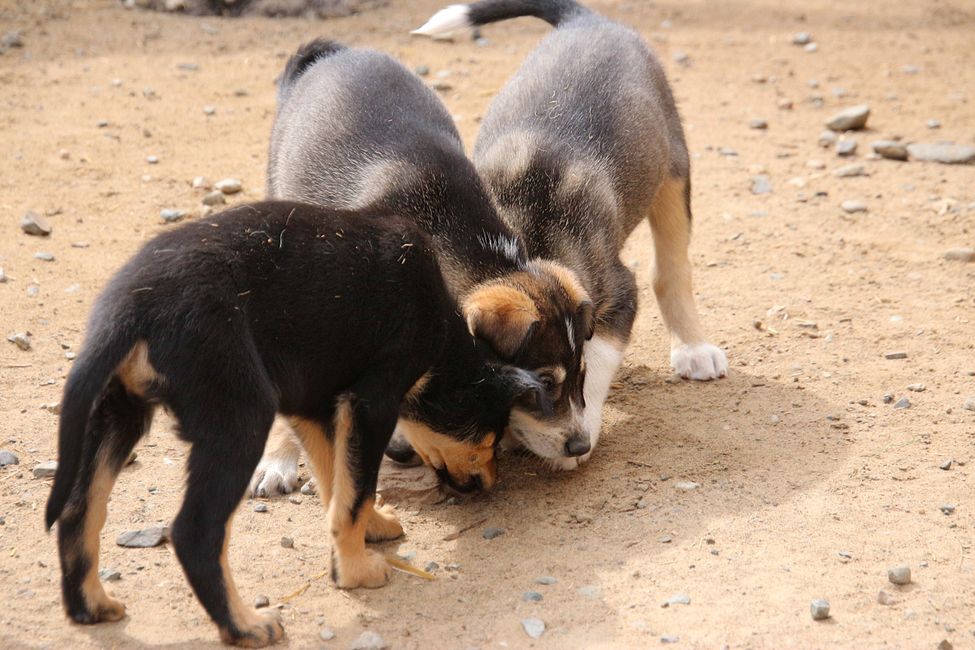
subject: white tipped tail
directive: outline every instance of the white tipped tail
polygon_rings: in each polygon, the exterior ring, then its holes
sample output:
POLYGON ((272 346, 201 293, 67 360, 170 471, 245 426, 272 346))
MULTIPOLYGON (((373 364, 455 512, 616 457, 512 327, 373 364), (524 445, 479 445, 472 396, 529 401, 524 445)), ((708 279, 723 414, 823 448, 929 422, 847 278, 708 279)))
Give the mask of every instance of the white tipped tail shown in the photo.
POLYGON ((461 4, 454 4, 442 9, 435 14, 423 25, 410 33, 417 35, 427 36, 433 38, 444 38, 460 30, 472 27, 470 16, 470 6, 461 4))

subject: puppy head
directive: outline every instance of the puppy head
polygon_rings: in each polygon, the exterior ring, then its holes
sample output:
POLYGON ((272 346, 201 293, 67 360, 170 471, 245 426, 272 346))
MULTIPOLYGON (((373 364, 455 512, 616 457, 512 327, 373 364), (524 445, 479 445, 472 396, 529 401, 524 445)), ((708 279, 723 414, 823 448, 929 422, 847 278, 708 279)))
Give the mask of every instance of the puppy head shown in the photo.
POLYGON ((510 420, 510 430, 515 439, 540 457, 551 459, 581 456, 589 451, 589 432, 585 430, 583 416, 585 405, 583 394, 584 375, 583 345, 592 337, 595 325, 595 308, 587 293, 571 270, 551 261, 533 260, 525 271, 510 275, 474 290, 461 303, 471 334, 490 345, 501 358, 518 367, 531 371, 541 383, 544 399, 540 400, 529 391, 514 399, 510 420))

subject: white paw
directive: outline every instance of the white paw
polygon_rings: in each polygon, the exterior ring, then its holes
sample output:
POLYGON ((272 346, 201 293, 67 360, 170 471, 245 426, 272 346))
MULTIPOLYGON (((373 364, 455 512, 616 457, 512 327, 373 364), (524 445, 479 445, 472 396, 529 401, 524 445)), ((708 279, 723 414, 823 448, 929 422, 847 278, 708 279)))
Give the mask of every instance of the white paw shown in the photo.
POLYGON ((250 484, 250 491, 253 497, 267 497, 291 493, 296 489, 298 482, 298 469, 297 462, 289 459, 283 460, 271 458, 262 460, 256 469, 250 484))
POLYGON ((709 343, 699 343, 690 345, 684 344, 673 349, 671 353, 671 363, 676 373, 683 378, 705 381, 727 376, 728 364, 725 353, 719 348, 709 343))
POLYGON ((551 468, 556 471, 569 471, 577 469, 581 462, 585 461, 582 459, 588 459, 588 454, 583 457, 567 457, 551 459, 546 459, 546 460, 551 468))

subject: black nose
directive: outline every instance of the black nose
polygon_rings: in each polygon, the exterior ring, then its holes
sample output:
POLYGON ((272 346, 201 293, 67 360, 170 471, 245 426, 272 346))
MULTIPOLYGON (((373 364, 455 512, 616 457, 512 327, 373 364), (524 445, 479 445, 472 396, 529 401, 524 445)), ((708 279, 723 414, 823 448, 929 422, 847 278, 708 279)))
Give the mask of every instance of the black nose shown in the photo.
POLYGON ((584 455, 591 450, 591 445, 588 436, 584 434, 576 434, 569 438, 565 445, 565 452, 567 456, 576 457, 584 455))

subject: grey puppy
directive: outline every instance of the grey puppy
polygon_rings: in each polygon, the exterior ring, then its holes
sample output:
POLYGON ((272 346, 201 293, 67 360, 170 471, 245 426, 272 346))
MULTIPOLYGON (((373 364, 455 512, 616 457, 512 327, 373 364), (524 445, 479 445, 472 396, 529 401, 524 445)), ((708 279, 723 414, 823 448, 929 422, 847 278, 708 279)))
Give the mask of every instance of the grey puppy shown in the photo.
MULTIPOLYGON (((318 40, 302 46, 288 62, 279 84, 278 111, 272 130, 268 174, 268 196, 348 210, 371 209, 390 211, 412 220, 431 237, 448 288, 457 300, 472 334, 505 361, 528 370, 558 366, 578 384, 583 338, 592 328, 592 305, 572 272, 558 264, 528 257, 519 239, 499 217, 486 188, 465 153, 456 127, 439 98, 415 75, 387 55, 375 51, 345 47, 327 40, 318 40)), ((292 491, 296 485, 299 445, 284 427, 276 426, 250 489, 258 495, 292 491)), ((534 402, 520 402, 514 407, 526 417, 545 417, 534 402)), ((561 454, 585 453, 589 447, 564 447, 561 454)), ((428 455, 424 459, 439 469, 444 459, 428 455)), ((550 391, 549 376, 539 372, 550 391)))
MULTIPOLYGON (((564 414, 561 420, 543 422, 518 414, 512 417, 512 434, 533 450, 541 437, 555 447, 566 431, 582 427, 594 447, 600 434, 602 408, 629 339, 636 311, 637 292, 633 274, 620 262, 619 253, 628 236, 644 218, 652 228, 656 261, 653 286, 666 325, 671 334, 671 364, 684 379, 711 380, 727 374, 726 354, 705 339, 693 298, 688 253, 691 225, 689 157, 680 118, 662 67, 638 33, 568 0, 484 0, 468 5, 452 5, 440 11, 414 33, 432 36, 519 16, 536 16, 556 27, 529 55, 520 69, 494 99, 484 119, 474 151, 475 166, 489 186, 503 219, 522 237, 530 255, 559 260, 575 272, 596 306, 595 336, 585 344, 584 409, 564 414)), ((572 467, 577 459, 565 459, 563 466, 572 467)))

